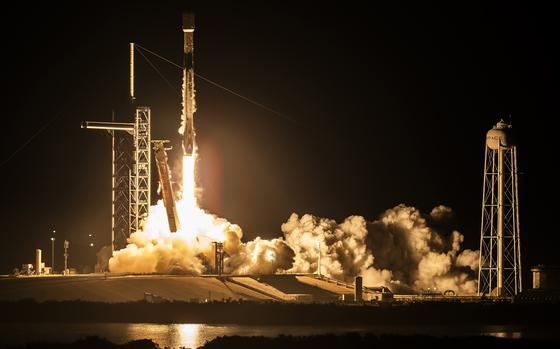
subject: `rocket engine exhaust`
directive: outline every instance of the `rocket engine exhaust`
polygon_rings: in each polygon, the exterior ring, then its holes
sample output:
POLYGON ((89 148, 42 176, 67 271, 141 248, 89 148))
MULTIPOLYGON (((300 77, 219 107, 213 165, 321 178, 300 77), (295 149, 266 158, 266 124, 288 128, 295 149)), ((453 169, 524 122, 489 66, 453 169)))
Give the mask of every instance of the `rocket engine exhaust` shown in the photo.
POLYGON ((184 156, 192 156, 194 149, 194 137, 195 137, 193 121, 193 116, 196 111, 194 81, 194 43, 193 39, 194 29, 194 14, 190 13, 183 13, 183 20, 184 47, 183 64, 182 100, 182 123, 179 131, 183 136, 182 142, 184 156))

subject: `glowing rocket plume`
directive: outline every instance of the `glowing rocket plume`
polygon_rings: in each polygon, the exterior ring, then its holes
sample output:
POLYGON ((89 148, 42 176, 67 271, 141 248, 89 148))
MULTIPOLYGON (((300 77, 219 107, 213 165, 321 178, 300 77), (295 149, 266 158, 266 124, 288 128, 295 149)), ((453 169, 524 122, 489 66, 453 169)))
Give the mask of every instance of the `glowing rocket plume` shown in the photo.
POLYGON ((191 156, 183 156, 182 191, 182 196, 183 200, 188 201, 188 206, 197 206, 197 202, 195 186, 196 186, 195 179, 195 156, 193 155, 191 156))

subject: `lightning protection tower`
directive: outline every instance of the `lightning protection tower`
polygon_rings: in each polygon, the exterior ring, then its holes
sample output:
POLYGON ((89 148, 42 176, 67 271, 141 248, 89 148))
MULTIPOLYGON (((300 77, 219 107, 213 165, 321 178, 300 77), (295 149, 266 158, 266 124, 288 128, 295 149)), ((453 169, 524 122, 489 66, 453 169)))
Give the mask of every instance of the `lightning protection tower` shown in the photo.
POLYGON ((521 249, 519 233, 519 215, 517 153, 516 145, 512 135, 512 126, 502 120, 487 132, 485 151, 483 190, 479 267, 478 284, 478 294, 487 296, 510 297, 521 291, 521 249))

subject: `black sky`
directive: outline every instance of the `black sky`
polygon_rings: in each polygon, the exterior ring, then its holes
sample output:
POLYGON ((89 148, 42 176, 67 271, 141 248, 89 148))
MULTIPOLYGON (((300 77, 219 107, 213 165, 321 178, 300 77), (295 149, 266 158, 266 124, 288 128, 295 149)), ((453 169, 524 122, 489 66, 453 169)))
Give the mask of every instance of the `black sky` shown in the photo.
MULTIPOLYGON (((247 238, 279 236, 280 226, 292 212, 309 213, 339 220, 356 213, 371 220, 401 202, 427 212, 440 203, 452 207, 457 215, 453 226, 466 236, 465 247, 478 248, 484 138, 487 130, 500 118, 510 114, 519 137, 521 217, 524 266, 558 262, 556 250, 556 204, 547 203, 556 195, 555 142, 558 91, 557 24, 551 18, 552 9, 511 2, 492 5, 468 2, 461 6, 365 6, 358 2, 330 2, 303 6, 297 2, 207 2, 201 3, 177 2, 59 5, 24 4, 3 10, 4 93, 1 162, 3 197, 1 227, 0 273, 32 260, 35 247, 50 251, 50 230, 57 229, 59 252, 64 238, 70 239, 75 265, 93 261, 94 251, 87 248, 87 234, 94 234, 96 247, 108 242, 110 235, 110 138, 106 135, 80 129, 80 120, 110 120, 112 109, 125 120, 128 85, 128 43, 134 41, 180 64, 182 47, 181 12, 189 6, 196 11, 195 71, 292 118, 294 123, 196 79, 198 111, 194 117, 200 153, 200 182, 204 188, 203 207, 242 226, 247 238), (14 152, 47 123, 47 128, 13 156, 14 152)), ((152 107, 152 137, 172 139, 180 150, 177 133, 180 111, 179 70, 152 58, 176 89, 170 88, 143 60, 137 56, 137 103, 152 107)))

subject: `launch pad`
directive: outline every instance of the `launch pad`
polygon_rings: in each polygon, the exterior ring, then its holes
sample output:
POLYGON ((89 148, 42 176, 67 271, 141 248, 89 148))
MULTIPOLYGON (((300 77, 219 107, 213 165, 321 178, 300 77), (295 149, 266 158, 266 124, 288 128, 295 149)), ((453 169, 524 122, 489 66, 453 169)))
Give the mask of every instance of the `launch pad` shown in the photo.
MULTIPOLYGON (((246 301, 269 301, 306 303, 315 302, 354 302, 355 290, 353 286, 331 279, 311 274, 244 275, 224 276, 220 277, 216 275, 198 276, 170 275, 127 275, 84 274, 69 276, 39 276, 8 278, 0 279, 0 301, 16 301, 26 299, 32 299, 36 301, 68 301, 77 300, 94 302, 117 303, 140 301, 145 300, 150 302, 169 301, 180 301, 199 302, 241 300, 246 301)), ((388 289, 374 290, 362 287, 363 301, 391 301, 393 296, 388 289)))
MULTIPOLYGON (((185 290, 184 295, 177 299, 174 294, 164 296, 158 287, 146 285, 146 290, 135 292, 131 299, 138 300, 156 294, 163 299, 176 300, 209 300, 212 293, 221 295, 216 299, 239 299, 289 301, 346 300, 353 294, 354 301, 383 300, 385 287, 371 288, 362 287, 362 278, 368 271, 374 273, 376 281, 369 279, 370 285, 388 285, 392 277, 392 270, 376 270, 373 266, 373 255, 361 231, 349 229, 345 225, 338 228, 350 242, 344 246, 347 260, 360 261, 360 266, 342 264, 343 271, 325 273, 346 280, 358 276, 354 285, 346 286, 342 283, 321 276, 321 254, 338 256, 333 246, 321 246, 325 234, 309 234, 306 223, 296 217, 293 234, 310 235, 318 247, 302 246, 302 239, 288 239, 289 233, 283 231, 287 241, 255 239, 256 242, 241 242, 243 235, 239 227, 202 209, 198 204, 195 170, 196 158, 195 128, 193 120, 196 107, 194 80, 194 18, 191 13, 183 16, 183 66, 173 64, 182 69, 182 105, 180 133, 182 137, 183 159, 181 189, 175 194, 164 141, 151 140, 149 108, 134 105, 134 51, 136 44, 130 45, 130 98, 136 109, 135 122, 122 129, 120 124, 98 127, 99 122, 85 122, 83 127, 109 130, 115 138, 115 132, 124 130, 133 135, 134 145, 128 185, 129 223, 128 236, 124 236, 125 245, 115 249, 117 192, 115 165, 116 154, 113 148, 113 211, 112 258, 99 270, 109 270, 113 274, 104 280, 152 280, 160 278, 166 282, 170 280, 215 280, 220 286, 205 284, 192 286, 209 297, 189 293, 190 285, 168 285, 172 288, 185 290), (151 143, 153 143, 160 185, 162 202, 150 207, 151 143), (192 275, 201 275, 211 270, 216 276, 192 277, 168 275, 145 275, 150 273, 173 274, 176 270, 192 275), (264 276, 246 275, 234 275, 239 273, 268 274, 279 272, 312 273, 315 269, 317 274, 276 274, 264 276), (305 263, 297 265, 293 255, 302 258, 305 263), (119 276, 113 273, 125 273, 144 276, 119 276), (229 276, 223 276, 225 263, 228 267, 229 276), (355 249, 358 244, 364 249, 355 249)), ((463 236, 453 231, 453 251, 407 251, 403 255, 420 255, 411 262, 418 264, 418 270, 406 271, 404 283, 415 289, 410 292, 429 292, 419 296, 433 298, 475 294, 476 283, 466 269, 488 271, 479 273, 478 296, 488 296, 512 298, 521 290, 520 262, 510 266, 503 264, 504 246, 506 258, 511 255, 520 260, 518 229, 517 199, 505 204, 503 200, 517 195, 516 168, 512 168, 508 177, 504 175, 502 159, 505 151, 515 150, 507 141, 505 129, 512 126, 501 123, 488 133, 487 143, 488 150, 497 151, 498 163, 487 166, 485 186, 492 187, 483 204, 489 208, 488 213, 484 212, 481 236, 481 252, 486 254, 476 264, 473 251, 458 252, 463 236), (449 266, 444 272, 434 273, 430 265, 447 261, 449 266), (515 289, 502 293, 502 284, 515 278, 515 289), (514 243, 502 245, 504 236, 508 238, 511 229, 514 243), (493 134, 501 142, 497 145, 488 142, 493 134), (482 290, 480 286, 483 281, 490 284, 482 290), (497 293, 493 291, 494 278, 497 282, 497 293), (514 183, 511 194, 506 190, 514 183), (420 274, 422 279, 412 280, 420 274), (513 252, 507 253, 510 244, 513 252), (515 277, 509 277, 511 269, 515 277)), ((399 205, 395 210, 404 210, 410 215, 405 207, 399 205)))

